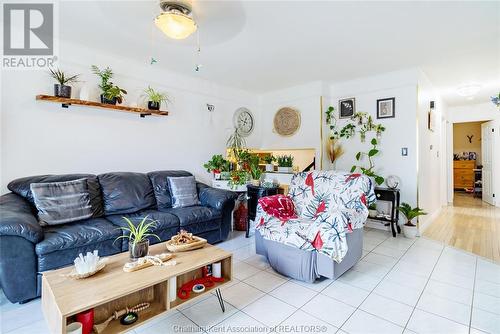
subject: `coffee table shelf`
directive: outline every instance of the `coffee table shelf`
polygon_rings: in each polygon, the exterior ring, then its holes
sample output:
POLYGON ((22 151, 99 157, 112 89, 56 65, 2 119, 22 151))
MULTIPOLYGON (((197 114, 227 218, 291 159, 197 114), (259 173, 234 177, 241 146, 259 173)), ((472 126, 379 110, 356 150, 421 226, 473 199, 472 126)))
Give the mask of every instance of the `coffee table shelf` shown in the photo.
MULTIPOLYGON (((173 260, 178 263, 174 266, 151 267, 130 273, 123 272, 122 267, 128 260, 128 253, 123 253, 108 257, 108 264, 102 271, 91 277, 80 280, 74 280, 63 276, 71 271, 70 267, 42 273, 42 308, 51 333, 65 333, 65 327, 70 323, 75 321, 75 314, 94 308, 94 324, 101 323, 110 317, 114 311, 146 302, 150 303, 150 308, 140 312, 138 321, 131 325, 125 326, 120 324, 119 320, 112 320, 102 333, 120 333, 129 331, 158 316, 185 303, 202 296, 223 286, 232 280, 232 254, 215 246, 207 245, 203 248, 183 253, 175 253, 173 260), (225 282, 218 283, 201 293, 191 293, 190 298, 184 300, 179 298, 170 302, 169 289, 169 279, 176 277, 178 289, 185 283, 195 278, 200 278, 203 266, 221 261, 221 270, 225 282)), ((150 246, 150 255, 159 254, 166 251, 165 243, 150 246)))

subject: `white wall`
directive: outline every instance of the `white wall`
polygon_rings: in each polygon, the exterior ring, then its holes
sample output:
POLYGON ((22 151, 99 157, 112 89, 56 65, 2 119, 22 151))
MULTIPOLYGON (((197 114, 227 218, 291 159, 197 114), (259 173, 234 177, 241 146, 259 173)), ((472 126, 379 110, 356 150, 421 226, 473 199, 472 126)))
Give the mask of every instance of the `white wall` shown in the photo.
MULTIPOLYGON (((386 127, 386 131, 382 135, 379 147, 381 153, 374 158, 376 172, 383 176, 396 175, 401 179, 401 192, 402 200, 416 206, 417 200, 417 139, 416 135, 417 125, 416 118, 417 82, 416 71, 410 70, 396 72, 339 83, 333 83, 330 87, 330 104, 335 107, 335 111, 338 117, 338 100, 343 98, 356 97, 356 111, 369 113, 373 118, 375 123, 380 123, 386 127), (395 118, 381 119, 376 119, 377 99, 395 97, 395 118), (408 156, 401 156, 401 150, 404 146, 408 148, 408 156)), ((355 154, 359 151, 366 151, 370 146, 371 137, 367 136, 366 143, 361 143, 358 133, 354 138, 341 140, 345 152, 336 163, 335 169, 342 170, 350 170, 351 166, 356 163, 355 154)), ((332 167, 326 156, 324 162, 325 169, 332 167)), ((339 120, 339 129, 345 124, 346 120, 339 120)), ((328 135, 328 131, 324 131, 325 141, 328 135)), ((328 103, 324 103, 324 109, 328 109, 328 103)))
MULTIPOLYGON (((90 72, 90 65, 111 66, 117 76, 113 81, 129 91, 124 104, 136 103, 144 88, 149 85, 169 93, 174 102, 168 106, 170 116, 141 118, 136 114, 74 106, 64 110, 60 105, 34 100, 37 94, 52 94, 52 81, 45 71, 2 71, 1 106, 1 192, 5 194, 7 183, 16 178, 31 175, 81 172, 86 173, 99 173, 111 171, 134 171, 143 172, 168 169, 183 169, 193 172, 200 180, 207 180, 210 176, 202 169, 202 164, 214 154, 224 152, 226 140, 232 130, 232 114, 237 107, 246 106, 258 117, 256 96, 242 91, 160 70, 146 61, 136 62, 124 57, 118 58, 101 54, 77 45, 61 42, 60 49, 61 68, 72 73, 82 73, 82 80, 97 86, 98 78, 90 72), (206 103, 215 104, 215 112, 209 113, 206 108, 206 103)), ((260 138, 257 130, 248 140, 250 146, 260 138)), ((77 89, 72 95, 79 96, 77 89)), ((97 99, 97 90, 93 93, 97 99)))
MULTIPOLYGON (((260 123, 259 121, 261 140, 260 147, 267 150, 278 149, 296 149, 311 148, 316 150, 316 161, 319 163, 320 159, 321 146, 320 125, 321 111, 320 102, 323 86, 322 82, 313 82, 307 84, 267 93, 260 97, 260 123), (301 115, 301 126, 297 133, 289 137, 283 137, 274 132, 274 128, 273 121, 275 113, 282 107, 291 107, 297 109, 301 115)), ((317 169, 319 169, 319 164, 317 164, 317 169)))
POLYGON ((417 112, 418 126, 418 150, 419 154, 418 161, 418 199, 419 207, 423 208, 428 214, 419 218, 419 227, 421 234, 425 229, 439 214, 442 206, 445 205, 444 198, 442 192, 444 191, 443 182, 446 178, 446 162, 442 157, 445 152, 445 148, 443 145, 443 115, 446 115, 446 104, 440 99, 439 95, 423 72, 419 72, 418 87, 417 112), (434 118, 434 131, 428 130, 428 113, 430 109, 430 101, 435 101, 434 118))

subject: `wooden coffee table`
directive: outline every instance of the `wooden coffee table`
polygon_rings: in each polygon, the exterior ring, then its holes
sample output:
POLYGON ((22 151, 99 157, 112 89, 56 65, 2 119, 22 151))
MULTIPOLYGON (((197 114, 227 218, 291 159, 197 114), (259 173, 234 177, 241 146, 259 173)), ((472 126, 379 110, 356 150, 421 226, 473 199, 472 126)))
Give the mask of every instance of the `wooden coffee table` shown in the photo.
MULTIPOLYGON (((94 323, 98 324, 109 318, 114 311, 134 306, 140 303, 147 302, 152 305, 146 310, 140 312, 138 321, 128 326, 121 325, 119 320, 112 320, 103 333, 119 333, 128 331, 147 322, 153 318, 214 290, 224 312, 224 305, 219 288, 232 280, 232 253, 211 245, 207 245, 203 248, 187 252, 175 253, 173 260, 178 263, 173 266, 150 267, 133 272, 127 273, 122 270, 123 265, 130 260, 127 252, 108 257, 107 265, 103 270, 91 277, 79 280, 69 278, 62 276, 72 271, 70 267, 44 272, 42 279, 42 309, 50 330, 54 333, 65 333, 66 326, 75 320, 75 314, 94 308, 94 323), (202 276, 202 268, 207 265, 221 261, 222 275, 225 280, 199 294, 192 292, 190 298, 184 300, 177 297, 174 301, 170 301, 169 292, 169 279, 177 277, 177 290, 185 283, 202 276)), ((164 242, 150 247, 150 255, 168 252, 164 242)))

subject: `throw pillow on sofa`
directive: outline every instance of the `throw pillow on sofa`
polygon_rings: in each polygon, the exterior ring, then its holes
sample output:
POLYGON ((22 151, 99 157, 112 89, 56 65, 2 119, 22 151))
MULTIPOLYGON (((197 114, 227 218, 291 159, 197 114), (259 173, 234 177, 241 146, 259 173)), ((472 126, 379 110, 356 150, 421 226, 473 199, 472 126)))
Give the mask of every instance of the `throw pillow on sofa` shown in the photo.
POLYGON ((176 208, 192 206, 201 204, 198 198, 196 183, 194 176, 188 176, 186 177, 168 177, 168 182, 170 191, 172 198, 172 207, 176 208))
POLYGON ((30 187, 38 213, 38 216, 42 224, 55 225, 86 219, 92 217, 92 208, 90 202, 90 197, 86 179, 79 179, 71 181, 42 183, 32 183, 30 187))

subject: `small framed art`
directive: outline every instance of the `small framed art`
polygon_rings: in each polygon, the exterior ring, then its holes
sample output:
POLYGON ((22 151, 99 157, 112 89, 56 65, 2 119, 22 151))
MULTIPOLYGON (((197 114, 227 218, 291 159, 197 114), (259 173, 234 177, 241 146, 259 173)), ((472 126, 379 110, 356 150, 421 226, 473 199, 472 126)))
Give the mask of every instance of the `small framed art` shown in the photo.
POLYGON ((392 98, 388 98, 380 99, 377 100, 377 119, 388 118, 394 118, 395 116, 395 99, 393 96, 392 98))
POLYGON ((353 116, 355 112, 355 98, 347 98, 349 99, 345 99, 339 100, 339 118, 349 118, 353 116))

